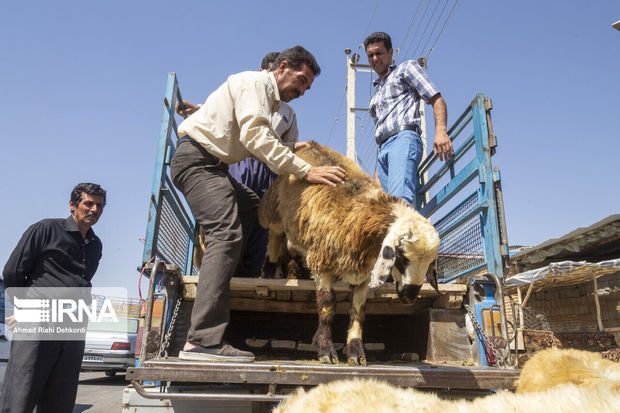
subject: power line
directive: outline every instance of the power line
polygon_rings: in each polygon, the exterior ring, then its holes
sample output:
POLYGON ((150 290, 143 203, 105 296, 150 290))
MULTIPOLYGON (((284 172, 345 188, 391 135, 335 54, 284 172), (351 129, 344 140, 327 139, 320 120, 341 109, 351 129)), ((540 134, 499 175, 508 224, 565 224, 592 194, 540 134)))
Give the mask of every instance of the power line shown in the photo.
POLYGON ((422 40, 425 36, 429 26, 431 22, 440 3, 441 2, 437 2, 429 19, 426 25, 418 43, 415 48, 411 57, 414 58, 417 51, 418 47, 421 43, 422 40))
MULTIPOLYGON (((429 35, 426 41, 420 51, 420 54, 422 54, 426 48, 429 42, 431 41, 432 35, 435 31, 440 20, 442 20, 442 17, 447 6, 450 0, 446 0, 446 2, 443 7, 437 19, 433 28, 429 33, 429 35)), ((413 56, 417 55, 415 52, 413 56)))
MULTIPOLYGON (((404 46, 405 43, 410 31, 413 26, 414 23, 418 16, 421 9, 422 5, 424 2, 424 0, 421 0, 419 4, 415 14, 411 21, 411 22, 405 35, 401 42, 401 46, 404 46)), ((402 49, 401 48, 400 46, 397 50, 398 50, 402 49)))
POLYGON ((428 58, 434 49, 435 46, 441 35, 445 29, 447 25, 451 19, 454 13, 458 7, 462 2, 462 0, 457 0, 443 26, 435 41, 429 50, 429 51, 425 58, 428 60, 428 58))
MULTIPOLYGON (((420 24, 416 26, 416 29, 407 49, 407 52, 402 56, 406 57, 409 56, 409 51, 411 47, 417 36, 417 34, 421 26, 421 24, 420 24)), ((425 17, 430 5, 428 2, 421 17, 421 22, 425 17)))
POLYGON ((346 94, 346 89, 345 87, 345 92, 343 93, 341 101, 337 112, 333 122, 332 125, 326 144, 326 146, 329 146, 333 133, 335 127, 337 122, 339 121, 339 117, 342 110, 342 107, 345 100, 346 94))
POLYGON ((362 37, 362 39, 365 39, 366 35, 367 34, 376 11, 379 5, 380 1, 381 0, 377 0, 376 6, 375 7, 372 13, 368 24, 364 33, 362 37))
MULTIPOLYGON (((337 113, 334 117, 334 121, 333 121, 329 136, 328 135, 327 146, 330 143, 336 123, 338 122, 340 114, 342 110, 342 107, 346 97, 346 88, 343 94, 341 102, 337 113)), ((370 17, 369 21, 362 38, 365 38, 371 25, 372 21, 380 3, 380 0, 377 0, 375 7, 370 17)))

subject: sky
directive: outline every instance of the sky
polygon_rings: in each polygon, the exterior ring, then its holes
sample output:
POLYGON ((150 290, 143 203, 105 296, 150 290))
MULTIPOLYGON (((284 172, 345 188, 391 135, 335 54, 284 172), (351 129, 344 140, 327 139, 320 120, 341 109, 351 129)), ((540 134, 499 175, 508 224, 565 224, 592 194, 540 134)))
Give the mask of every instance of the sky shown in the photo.
MULTIPOLYGON (((620 212, 620 120, 620 32, 610 26, 620 18, 620 2, 608 0, 548 2, 535 1, 505 2, 444 0, 316 1, 310 2, 190 1, 108 1, 102 2, 68 1, 3 2, 0 18, 0 76, 3 80, 0 101, 0 138, 2 142, 0 222, 0 263, 2 267, 26 228, 42 218, 69 216, 69 193, 77 182, 96 182, 108 190, 108 204, 94 229, 104 243, 104 255, 92 285, 99 287, 124 287, 136 298, 153 172, 167 73, 176 72, 184 99, 201 104, 232 73, 257 69, 264 54, 301 44, 315 55, 323 71, 304 96, 291 102, 297 113, 301 141, 313 139, 345 153, 346 120, 343 102, 346 83, 345 48, 360 52, 363 63, 367 56, 359 45, 373 31, 387 31, 400 51, 396 62, 428 55, 428 73, 448 104, 448 124, 452 123, 480 92, 493 99, 493 126, 499 142, 493 164, 501 169, 509 244, 533 246, 620 212)), ((370 93, 370 77, 359 76, 357 106, 364 106, 370 93)), ((360 115, 358 134, 367 139, 373 124, 360 115)), ((432 110, 427 107, 432 128, 432 110)))

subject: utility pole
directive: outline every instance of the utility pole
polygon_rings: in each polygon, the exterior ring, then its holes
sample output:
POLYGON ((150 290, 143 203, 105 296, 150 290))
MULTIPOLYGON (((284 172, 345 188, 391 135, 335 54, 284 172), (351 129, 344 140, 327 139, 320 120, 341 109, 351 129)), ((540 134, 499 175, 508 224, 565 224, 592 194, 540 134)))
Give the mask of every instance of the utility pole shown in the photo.
POLYGON ((346 48, 345 51, 347 67, 347 143, 346 156, 356 162, 355 137, 355 119, 357 111, 368 111, 368 108, 359 108, 355 107, 355 91, 356 71, 371 72, 370 65, 366 64, 360 64, 359 61, 360 57, 358 53, 353 53, 351 56, 351 49, 346 48))
MULTIPOLYGON (((425 115, 426 107, 425 103, 422 99, 420 102, 420 121, 421 137, 423 149, 423 154, 422 159, 425 159, 427 155, 427 138, 426 117, 425 115)), ((419 65, 425 70, 427 66, 426 63, 426 59, 421 56, 418 60, 419 65)), ((426 183, 427 177, 427 173, 424 178, 426 183)))

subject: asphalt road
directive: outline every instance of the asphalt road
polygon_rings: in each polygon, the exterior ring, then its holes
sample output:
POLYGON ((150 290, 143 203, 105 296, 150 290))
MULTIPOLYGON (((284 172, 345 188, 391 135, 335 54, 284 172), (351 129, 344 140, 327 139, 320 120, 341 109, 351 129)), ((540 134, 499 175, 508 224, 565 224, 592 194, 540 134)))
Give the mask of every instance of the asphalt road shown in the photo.
POLYGON ((81 372, 77 397, 73 413, 78 413, 85 412, 94 413, 98 412, 113 413, 121 412, 122 404, 122 390, 129 383, 125 381, 125 374, 118 374, 113 377, 109 377, 105 376, 104 372, 81 372))

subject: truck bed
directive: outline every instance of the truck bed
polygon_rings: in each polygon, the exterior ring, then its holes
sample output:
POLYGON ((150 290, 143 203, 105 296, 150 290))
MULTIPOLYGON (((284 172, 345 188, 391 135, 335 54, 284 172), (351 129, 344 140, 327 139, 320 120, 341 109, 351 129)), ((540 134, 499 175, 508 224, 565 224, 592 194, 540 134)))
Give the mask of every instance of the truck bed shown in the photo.
POLYGON ((147 360, 143 368, 128 368, 126 379, 133 381, 152 380, 177 383, 207 383, 254 384, 284 386, 313 386, 330 381, 357 378, 378 378, 398 386, 407 387, 445 389, 514 389, 514 381, 518 378, 519 370, 490 367, 463 366, 445 363, 403 363, 395 364, 379 363, 366 366, 349 366, 345 364, 329 365, 313 362, 273 360, 249 363, 190 362, 171 357, 167 359, 147 360))

